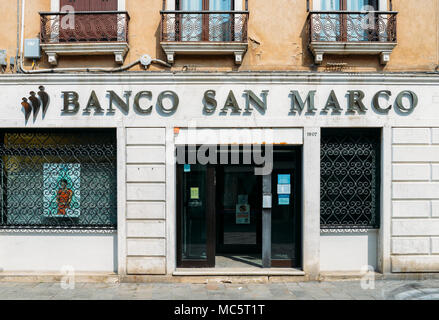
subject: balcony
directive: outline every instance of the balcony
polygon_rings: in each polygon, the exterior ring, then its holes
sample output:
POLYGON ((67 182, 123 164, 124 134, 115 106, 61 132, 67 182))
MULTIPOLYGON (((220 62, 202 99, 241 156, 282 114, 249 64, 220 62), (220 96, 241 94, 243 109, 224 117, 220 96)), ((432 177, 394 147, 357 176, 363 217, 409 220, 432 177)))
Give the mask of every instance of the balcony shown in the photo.
POLYGON ((397 36, 396 32, 397 28, 396 19, 397 12, 389 11, 311 11, 308 16, 308 30, 310 37, 310 42, 309 47, 314 55, 316 64, 320 64, 323 60, 324 54, 375 54, 380 55, 380 60, 381 64, 386 64, 390 59, 390 55, 393 49, 397 44, 397 36))
POLYGON ((125 56, 129 49, 128 42, 128 26, 130 18, 126 11, 79 11, 74 13, 60 12, 40 12, 41 24, 41 28, 40 37, 42 50, 47 54, 50 65, 57 65, 59 55, 114 55, 116 63, 123 64, 125 56))
POLYGON ((167 57, 168 63, 173 63, 176 54, 184 54, 182 55, 196 54, 234 55, 236 64, 241 64, 244 53, 247 51, 247 30, 249 11, 161 11, 161 45, 167 57))

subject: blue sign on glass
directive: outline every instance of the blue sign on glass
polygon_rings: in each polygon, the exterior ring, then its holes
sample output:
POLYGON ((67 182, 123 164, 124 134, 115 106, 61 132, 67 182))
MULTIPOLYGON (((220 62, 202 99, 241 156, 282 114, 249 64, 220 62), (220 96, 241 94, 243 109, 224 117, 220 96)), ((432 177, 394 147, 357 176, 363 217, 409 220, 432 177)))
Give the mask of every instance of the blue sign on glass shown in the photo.
POLYGON ((278 204, 281 205, 289 205, 290 203, 290 197, 289 195, 281 194, 279 195, 278 196, 278 204))
POLYGON ((184 172, 190 172, 191 170, 191 165, 189 164, 184 164, 184 172))
POLYGON ((279 174, 278 177, 278 184, 290 184, 290 174, 279 174))

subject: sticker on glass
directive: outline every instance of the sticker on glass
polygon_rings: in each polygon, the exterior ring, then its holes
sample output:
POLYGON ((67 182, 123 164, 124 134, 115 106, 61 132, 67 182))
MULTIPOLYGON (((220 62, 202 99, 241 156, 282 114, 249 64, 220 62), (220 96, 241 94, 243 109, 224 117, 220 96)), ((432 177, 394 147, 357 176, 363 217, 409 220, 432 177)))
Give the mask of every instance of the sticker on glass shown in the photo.
POLYGON ((191 187, 190 190, 190 199, 199 199, 199 188, 197 187, 191 187))
POLYGON ((278 196, 278 204, 281 205, 289 205, 290 203, 290 197, 289 195, 281 194, 279 195, 278 196))
POLYGON ((287 195, 291 194, 291 186, 290 184, 286 184, 282 185, 278 184, 277 187, 277 192, 279 195, 282 194, 289 194, 287 195))
POLYGON ((278 177, 278 184, 289 184, 291 183, 290 174, 279 174, 278 177))

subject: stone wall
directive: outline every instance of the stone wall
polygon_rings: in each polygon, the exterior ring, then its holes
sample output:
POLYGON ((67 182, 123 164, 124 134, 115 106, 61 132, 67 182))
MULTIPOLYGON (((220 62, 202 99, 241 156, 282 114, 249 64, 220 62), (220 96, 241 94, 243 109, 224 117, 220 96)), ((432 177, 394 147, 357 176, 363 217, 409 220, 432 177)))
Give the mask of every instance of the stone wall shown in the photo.
POLYGON ((392 158, 393 174, 392 193, 392 250, 392 272, 439 272, 439 128, 393 128, 392 158))
POLYGON ((126 128, 127 164, 126 170, 127 188, 126 224, 127 232, 127 274, 166 274, 166 201, 165 134, 165 128, 126 128))

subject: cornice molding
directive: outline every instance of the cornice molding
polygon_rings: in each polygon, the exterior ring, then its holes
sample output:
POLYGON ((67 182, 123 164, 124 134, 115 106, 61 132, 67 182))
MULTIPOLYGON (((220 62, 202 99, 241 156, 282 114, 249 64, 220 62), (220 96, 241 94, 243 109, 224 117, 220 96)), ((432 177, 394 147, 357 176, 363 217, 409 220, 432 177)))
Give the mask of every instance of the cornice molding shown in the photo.
POLYGON ((237 84, 241 83, 250 84, 275 84, 326 85, 335 84, 340 85, 347 84, 351 85, 378 84, 382 85, 403 84, 439 85, 439 73, 430 72, 406 73, 334 73, 312 72, 271 72, 267 71, 217 72, 149 72, 140 71, 108 74, 96 73, 72 73, 24 74, 6 74, 0 75, 0 85, 30 84, 64 84, 134 84, 142 85, 149 84, 237 84))

